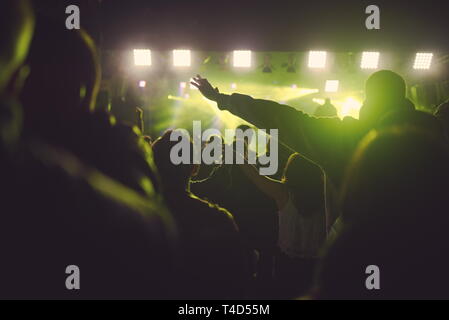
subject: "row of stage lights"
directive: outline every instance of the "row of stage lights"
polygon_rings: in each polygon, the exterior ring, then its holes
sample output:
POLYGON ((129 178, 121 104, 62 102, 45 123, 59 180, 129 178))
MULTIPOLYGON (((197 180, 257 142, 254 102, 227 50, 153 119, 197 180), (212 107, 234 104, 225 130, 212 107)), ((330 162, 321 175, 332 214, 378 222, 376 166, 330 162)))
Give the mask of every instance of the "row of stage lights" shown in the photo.
MULTIPOLYGON (((248 50, 235 50, 233 53, 233 66, 237 68, 250 68, 252 64, 252 51, 248 50)), ((326 51, 309 51, 308 60, 308 67, 314 69, 323 69, 326 67, 327 53, 326 51)), ((361 69, 377 69, 379 64, 380 54, 379 52, 363 52, 360 63, 361 69)), ((191 67, 191 50, 173 50, 173 66, 178 67, 191 67)), ((413 69, 420 70, 425 70, 430 69, 433 57, 433 53, 423 52, 418 52, 415 56, 413 67, 413 69)), ((134 64, 137 66, 152 66, 152 61, 151 50, 147 49, 134 49, 134 64)))

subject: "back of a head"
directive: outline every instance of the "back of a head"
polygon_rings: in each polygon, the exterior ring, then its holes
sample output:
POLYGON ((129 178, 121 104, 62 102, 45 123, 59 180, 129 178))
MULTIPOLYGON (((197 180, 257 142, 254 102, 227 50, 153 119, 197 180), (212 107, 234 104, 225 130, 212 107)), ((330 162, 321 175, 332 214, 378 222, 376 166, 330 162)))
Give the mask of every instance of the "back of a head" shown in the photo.
POLYGON ((170 137, 173 131, 167 131, 166 133, 155 141, 152 146, 153 150, 154 160, 157 168, 160 175, 162 188, 166 190, 185 190, 194 169, 194 166, 191 161, 193 150, 193 145, 189 137, 180 132, 182 141, 171 141, 170 137), (190 164, 174 164, 171 158, 172 149, 177 145, 182 147, 176 151, 183 152, 189 152, 188 156, 190 164))
POLYGON ((406 85, 404 79, 398 74, 392 71, 388 70, 382 70, 372 74, 368 79, 365 86, 366 94, 366 98, 370 100, 373 99, 377 101, 386 101, 400 99, 404 99, 405 95, 406 85))
POLYGON ((430 214, 443 206, 444 193, 449 183, 448 167, 449 161, 447 151, 441 141, 419 128, 403 126, 388 129, 380 132, 374 130, 362 140, 348 168, 347 174, 342 191, 342 207, 344 220, 349 223, 384 218, 388 219, 401 218, 407 219, 411 212, 420 212, 424 215, 430 214))
POLYGON ((365 83, 365 91, 366 99, 364 105, 360 111, 360 119, 364 120, 367 119, 371 119, 375 120, 386 113, 394 109, 403 107, 405 103, 406 85, 405 80, 398 74, 389 70, 382 70, 372 74, 365 83))
POLYGON ((318 297, 322 299, 415 299, 447 297, 447 268, 448 260, 440 253, 448 251, 445 236, 448 227, 447 206, 447 193, 449 182, 448 167, 449 159, 445 148, 432 136, 417 128, 405 127, 394 127, 380 132, 372 131, 361 143, 352 161, 343 188, 342 215, 345 227, 328 249, 319 272, 319 284, 318 297), (365 286, 366 274, 359 270, 365 270, 370 265, 379 266, 383 277, 381 290, 367 290, 365 286))
POLYGON ((32 42, 27 62, 30 67, 31 72, 22 92, 22 98, 25 108, 25 117, 33 119, 37 117, 46 116, 57 113, 66 113, 74 111, 93 109, 99 87, 100 73, 95 46, 92 39, 82 30, 67 30, 63 22, 57 22, 40 15, 37 19, 35 34, 32 42))
POLYGON ((32 9, 28 0, 2 0, 0 3, 0 64, 0 95, 2 94, 13 75, 21 65, 26 56, 33 32, 34 18, 32 9))
POLYGON ((317 165, 311 161, 303 157, 299 153, 294 153, 289 158, 285 167, 283 175, 283 180, 288 188, 289 188, 294 195, 294 200, 297 207, 304 209, 304 213, 308 214, 312 213, 323 206, 324 196, 324 175, 322 169, 317 165))

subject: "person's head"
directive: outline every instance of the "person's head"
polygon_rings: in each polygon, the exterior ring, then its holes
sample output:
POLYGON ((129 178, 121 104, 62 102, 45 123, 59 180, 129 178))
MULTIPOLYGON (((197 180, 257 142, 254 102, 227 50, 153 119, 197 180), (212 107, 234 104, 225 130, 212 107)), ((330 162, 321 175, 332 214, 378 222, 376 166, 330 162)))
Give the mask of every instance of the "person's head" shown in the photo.
POLYGON ((171 130, 166 132, 154 142, 152 146, 153 150, 154 160, 160 176, 162 189, 166 191, 176 191, 180 192, 186 190, 189 184, 190 178, 198 172, 198 165, 192 163, 193 155, 193 145, 189 137, 180 130, 173 131, 171 130), (189 163, 183 163, 175 164, 179 158, 183 158, 186 157, 189 163), (176 136, 176 141, 171 141, 171 135, 176 136), (176 153, 177 160, 173 159, 172 153, 176 153))
POLYGON ((45 117, 52 114, 70 114, 74 112, 93 110, 98 92, 100 81, 100 70, 94 43, 87 33, 82 30, 67 30, 61 22, 53 21, 44 17, 38 17, 34 36, 27 61, 31 71, 30 76, 25 83, 22 96, 25 112, 25 118, 45 117))
POLYGON ((327 104, 325 105, 330 104, 331 104, 330 98, 325 98, 325 103, 323 104, 327 104))
POLYGON ((399 126, 380 131, 373 130, 361 141, 349 165, 342 189, 341 198, 342 216, 344 221, 349 224, 380 219, 389 219, 398 214, 407 220, 407 214, 414 210, 428 216, 425 219, 431 219, 430 215, 440 207, 449 182, 448 168, 449 162, 447 151, 441 141, 421 128, 406 126, 399 126))
POLYGON ((404 79, 398 74, 389 70, 382 70, 372 74, 365 83, 365 92, 366 98, 363 107, 361 108, 359 118, 362 120, 375 121, 388 112, 394 109, 405 108, 411 107, 406 100, 406 84, 404 79))
POLYGON ((294 196, 294 201, 297 208, 301 208, 305 214, 312 214, 318 209, 323 206, 324 196, 324 175, 322 169, 316 164, 297 153, 293 153, 288 159, 283 172, 282 180, 294 196))
POLYGON ((28 0, 1 0, 0 5, 0 95, 15 95, 17 92, 27 73, 23 65, 32 38, 34 25, 34 18, 33 11, 28 0))

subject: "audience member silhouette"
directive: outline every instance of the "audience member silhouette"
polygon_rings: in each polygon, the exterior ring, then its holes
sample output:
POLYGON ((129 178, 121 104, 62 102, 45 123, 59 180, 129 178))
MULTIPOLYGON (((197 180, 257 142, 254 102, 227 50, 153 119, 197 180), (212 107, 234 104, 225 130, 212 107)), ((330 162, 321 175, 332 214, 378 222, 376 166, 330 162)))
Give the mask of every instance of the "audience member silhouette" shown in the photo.
POLYGON ((44 17, 38 17, 35 34, 27 61, 32 71, 24 86, 21 97, 24 104, 25 134, 29 137, 38 137, 55 146, 66 149, 74 154, 83 161, 123 184, 147 196, 154 196, 157 184, 149 148, 139 136, 139 130, 114 122, 110 115, 103 111, 94 112, 100 77, 100 69, 94 43, 90 37, 82 30, 67 31, 55 22, 44 17))
POLYGON ((260 128, 279 128, 279 141, 322 167, 335 185, 339 186, 346 166, 352 153, 360 139, 378 122, 381 117, 392 110, 409 109, 414 108, 405 97, 406 86, 403 78, 394 72, 387 70, 382 70, 372 74, 366 82, 366 99, 360 111, 359 120, 348 117, 342 120, 338 118, 319 118, 311 117, 291 107, 271 101, 255 99, 245 95, 235 93, 231 95, 221 94, 217 88, 213 88, 210 83, 199 75, 193 79, 192 84, 197 87, 205 97, 216 102, 219 108, 228 111, 260 128))
POLYGON ((447 298, 447 288, 449 281, 446 272, 449 262, 444 253, 448 248, 445 235, 448 226, 446 193, 449 185, 448 154, 441 141, 419 128, 401 126, 379 131, 373 131, 362 141, 351 162, 342 192, 342 204, 344 227, 342 233, 327 251, 320 273, 318 298, 356 299, 397 298, 447 298), (366 283, 369 276, 365 271, 370 264, 380 267, 380 290, 367 290, 366 283))
POLYGON ((33 13, 27 0, 5 0, 0 3, 0 24, 6 22, 1 31, 2 51, 0 77, 2 84, 0 95, 2 100, 0 149, 8 152, 2 153, 0 169, 0 192, 3 196, 0 214, 0 250, 2 254, 2 262, 0 266, 0 298, 69 298, 73 299, 92 298, 151 298, 167 296, 171 290, 172 244, 173 229, 168 212, 157 203, 150 202, 132 191, 82 163, 69 153, 53 148, 41 140, 25 141, 20 139, 20 117, 10 116, 20 114, 20 105, 16 102, 3 104, 3 97, 7 97, 8 101, 14 100, 19 92, 21 72, 33 28, 33 13), (81 290, 70 290, 66 287, 67 269, 72 264, 80 268, 81 290), (7 117, 2 115, 7 106, 15 109, 7 117))
MULTIPOLYGON (((173 131, 168 131, 153 143, 154 157, 161 179, 161 185, 164 196, 177 224, 179 232, 179 246, 180 262, 177 269, 179 288, 176 294, 184 298, 235 298, 244 296, 244 289, 250 279, 250 253, 244 244, 233 217, 228 211, 205 200, 200 199, 190 192, 190 178, 197 173, 198 166, 193 164, 173 164, 170 157, 172 147, 178 143, 169 139, 173 131)), ((193 145, 190 141, 190 163, 193 158, 193 145)), ((182 137, 183 140, 189 137, 182 137)))
POLYGON ((314 116, 317 117, 337 117, 337 109, 331 103, 330 99, 326 97, 325 102, 323 105, 319 105, 315 111, 314 116))
POLYGON ((293 297, 305 292, 311 284, 315 260, 318 256, 318 252, 326 238, 326 218, 324 202, 324 183, 322 169, 297 154, 292 154, 285 168, 282 181, 275 180, 260 175, 255 167, 249 164, 239 166, 254 184, 260 190, 276 202, 278 210, 279 227, 278 244, 279 253, 276 258, 275 269, 275 275, 281 286, 280 294, 286 297, 293 297))

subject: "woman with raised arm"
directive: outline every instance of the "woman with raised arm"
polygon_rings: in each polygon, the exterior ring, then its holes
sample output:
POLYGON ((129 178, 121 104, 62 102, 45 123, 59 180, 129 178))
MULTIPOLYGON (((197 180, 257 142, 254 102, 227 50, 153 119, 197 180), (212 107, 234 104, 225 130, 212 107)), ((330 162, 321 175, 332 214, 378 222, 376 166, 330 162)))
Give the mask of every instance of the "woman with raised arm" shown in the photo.
POLYGON ((326 238, 326 224, 324 186, 323 172, 320 167, 296 153, 290 156, 284 171, 282 180, 276 180, 260 175, 257 169, 248 163, 239 166, 244 173, 259 189, 273 199, 277 203, 279 227, 278 242, 279 253, 276 259, 275 274, 281 285, 282 293, 288 296, 293 296, 308 288, 312 279, 314 266, 318 252, 326 238))

